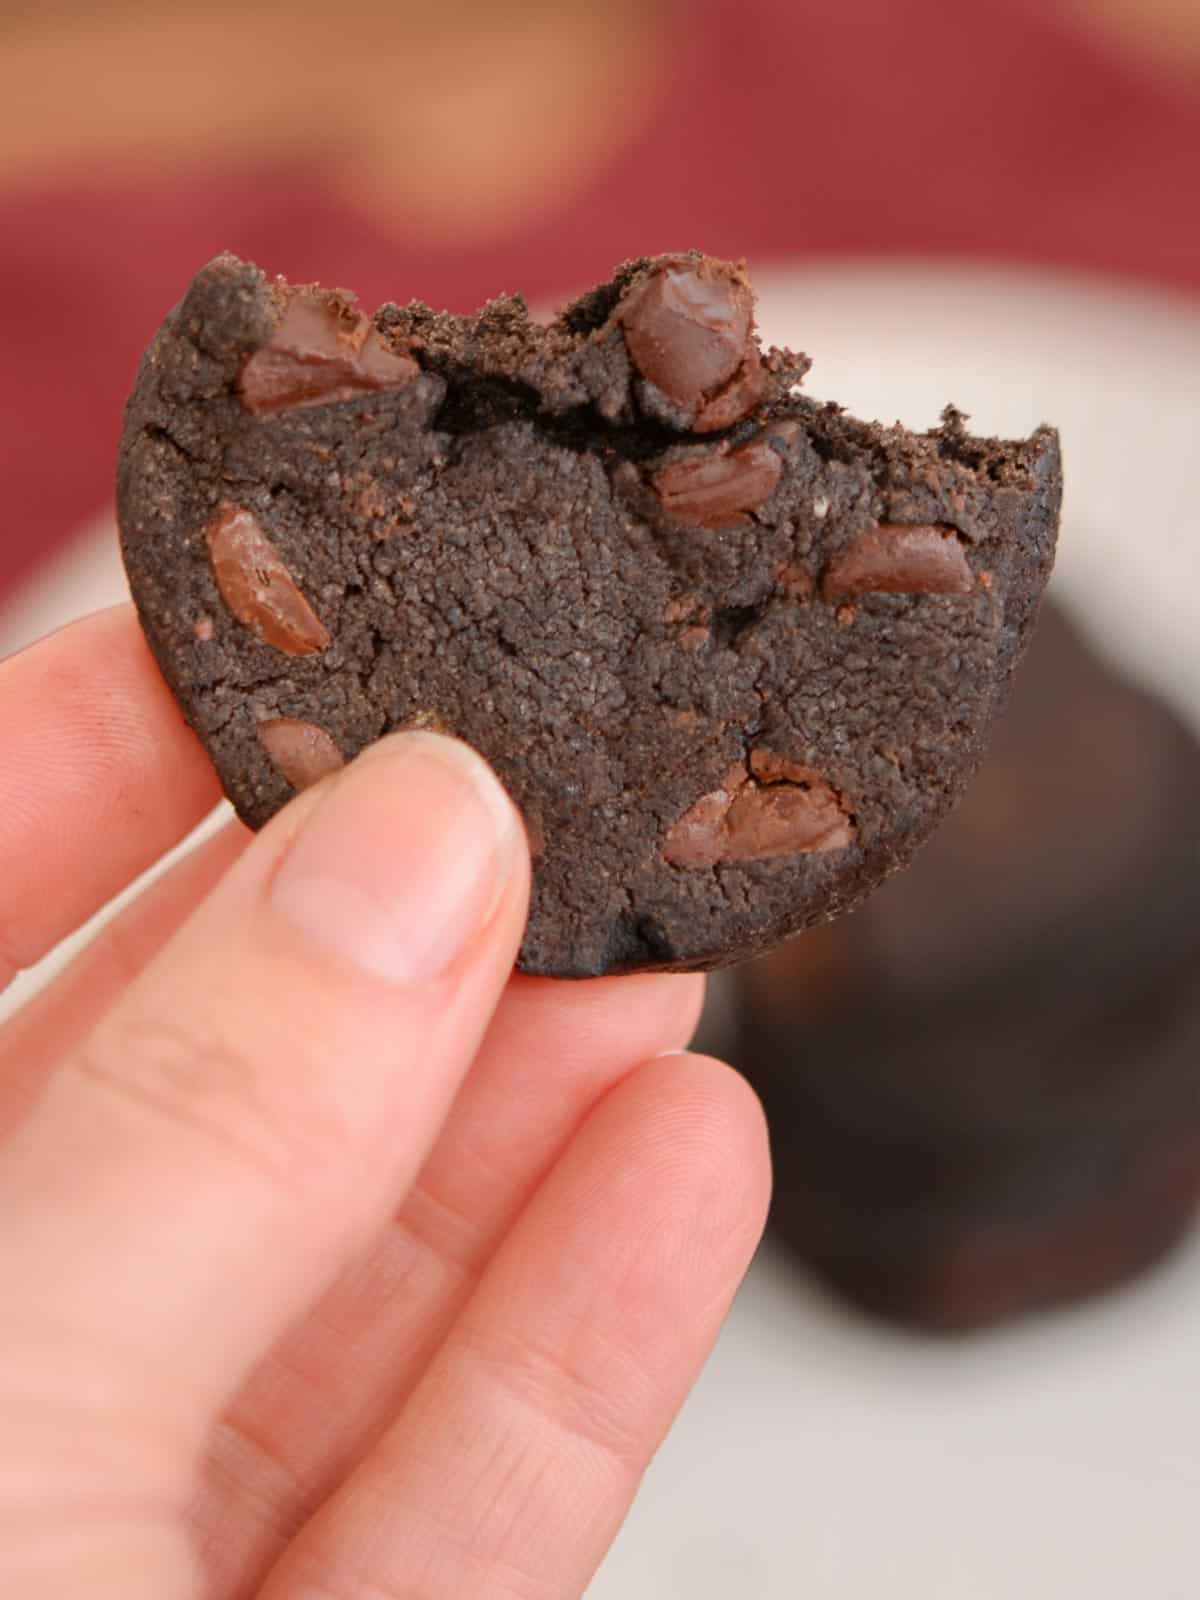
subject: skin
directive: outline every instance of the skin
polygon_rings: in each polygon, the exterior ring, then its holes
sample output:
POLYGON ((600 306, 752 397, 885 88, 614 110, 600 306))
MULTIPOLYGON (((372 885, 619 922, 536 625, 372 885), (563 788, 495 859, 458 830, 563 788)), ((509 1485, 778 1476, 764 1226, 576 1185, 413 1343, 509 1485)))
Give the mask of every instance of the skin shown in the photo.
POLYGON ((1200 9, 1195 0, 1062 0, 1065 7, 1082 25, 1094 30, 1121 49, 1146 58, 1155 66, 1193 77, 1200 73, 1200 9))
POLYGON ((263 0, 255 6, 170 4, 148 9, 125 0, 79 0, 6 12, 0 0, 0 186, 121 173, 155 177, 219 163, 298 163, 385 225, 449 239, 478 234, 538 210, 639 132, 668 61, 666 25, 676 0, 525 0, 498 6, 491 0, 392 0, 344 0, 335 14, 306 0, 263 0))
MULTIPOLYGON (((358 1600, 378 1596, 559 1600, 580 1595, 620 1524, 644 1469, 703 1363, 762 1229, 770 1178, 758 1102, 729 1068, 683 1052, 700 1004, 700 980, 661 976, 567 986, 512 976, 530 882, 524 828, 480 758, 446 738, 412 733, 391 739, 295 802, 254 839, 235 824, 162 877, 0 1036, 0 1593, 46 1600, 358 1600)), ((188 831, 217 797, 213 772, 164 692, 127 607, 78 623, 0 666, 6 805, 0 809, 0 944, 8 976, 36 959, 188 831)))
MULTIPOLYGON (((336 17, 310 0, 267 0, 248 8, 226 0, 141 7, 124 0, 62 0, 46 5, 0 0, 0 187, 118 173, 153 177, 219 162, 302 160, 382 225, 453 239, 479 235, 545 207, 638 133, 662 86, 686 52, 689 31, 672 26, 694 0, 463 0, 343 0, 336 17)), ((1184 72, 1200 70, 1200 8, 1191 0, 1053 0, 1064 16, 1122 50, 1184 72)))

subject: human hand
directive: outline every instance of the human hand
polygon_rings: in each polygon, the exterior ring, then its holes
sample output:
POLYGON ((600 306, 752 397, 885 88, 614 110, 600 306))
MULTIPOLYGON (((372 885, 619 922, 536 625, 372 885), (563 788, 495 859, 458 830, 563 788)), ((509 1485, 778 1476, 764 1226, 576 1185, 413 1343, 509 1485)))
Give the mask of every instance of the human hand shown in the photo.
MULTIPOLYGON (((570 985, 511 976, 526 911, 529 865, 523 830, 500 786, 466 748, 430 735, 402 735, 297 800, 255 839, 234 824, 166 873, 0 1033, 0 1593, 26 1600, 380 1600, 386 1596, 559 1600, 580 1595, 621 1522, 642 1472, 704 1360, 761 1230, 769 1180, 758 1104, 732 1071, 682 1052, 699 1012, 699 979, 655 976, 570 985)), ((81 623, 0 666, 4 807, 0 815, 0 983, 39 957, 182 837, 218 797, 214 776, 162 685, 126 607, 81 623)))

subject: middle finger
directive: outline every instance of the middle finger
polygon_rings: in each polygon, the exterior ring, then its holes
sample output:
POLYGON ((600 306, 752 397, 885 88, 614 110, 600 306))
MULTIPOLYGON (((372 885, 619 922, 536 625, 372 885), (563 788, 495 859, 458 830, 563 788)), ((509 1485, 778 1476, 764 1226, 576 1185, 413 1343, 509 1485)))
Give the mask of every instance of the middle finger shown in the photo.
POLYGON ((388 1235, 363 1267, 341 1281, 314 1314, 260 1368, 227 1414, 214 1439, 196 1516, 213 1600, 252 1595, 288 1540, 384 1432, 421 1375, 512 1224, 600 1097, 647 1058, 683 1047, 695 1029, 704 983, 696 977, 652 976, 573 984, 516 977, 502 1001, 483 1048, 430 1157, 388 1235))

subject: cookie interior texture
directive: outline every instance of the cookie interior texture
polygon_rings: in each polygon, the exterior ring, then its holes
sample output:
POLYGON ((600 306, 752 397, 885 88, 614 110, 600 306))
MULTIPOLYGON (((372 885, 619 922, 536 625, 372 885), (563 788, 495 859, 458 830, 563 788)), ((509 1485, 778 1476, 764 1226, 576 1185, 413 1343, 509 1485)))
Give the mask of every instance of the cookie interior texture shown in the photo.
POLYGON ((258 827, 293 796, 391 729, 423 725, 462 736, 493 762, 525 815, 535 855, 533 906, 519 962, 527 972, 561 976, 725 966, 844 912, 911 856, 967 782, 1031 627, 1052 562, 1062 484, 1057 436, 1046 427, 1022 443, 973 438, 954 409, 928 434, 864 423, 799 392, 808 359, 759 346, 745 269, 692 253, 631 263, 548 325, 532 321, 520 297, 498 299, 472 318, 389 304, 368 318, 346 292, 291 286, 227 255, 204 267, 147 350, 128 410, 119 463, 118 507, 125 560, 147 640, 242 818, 258 827))

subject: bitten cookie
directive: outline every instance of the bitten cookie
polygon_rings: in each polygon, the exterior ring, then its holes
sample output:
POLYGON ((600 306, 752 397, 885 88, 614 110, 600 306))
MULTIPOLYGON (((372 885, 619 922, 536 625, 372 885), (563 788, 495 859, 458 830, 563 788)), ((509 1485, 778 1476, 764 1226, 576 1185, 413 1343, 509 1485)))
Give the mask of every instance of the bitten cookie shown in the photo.
POLYGON ((745 270, 694 253, 633 263, 543 327, 518 298, 498 299, 473 319, 391 304, 368 318, 345 292, 290 286, 226 255, 202 270, 147 350, 129 407, 120 455, 118 505, 125 562, 150 647, 243 818, 253 827, 388 730, 425 725, 460 735, 492 761, 524 813, 536 859, 533 903, 520 963, 527 972, 564 976, 727 965, 841 913, 907 860, 965 785, 1029 632, 1053 557, 1061 484, 1057 436, 1047 428, 1020 444, 972 438, 954 410, 927 435, 862 423, 798 393, 807 359, 758 346, 745 270))

